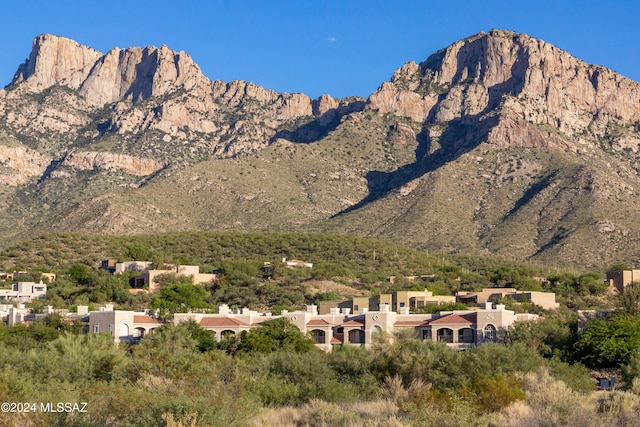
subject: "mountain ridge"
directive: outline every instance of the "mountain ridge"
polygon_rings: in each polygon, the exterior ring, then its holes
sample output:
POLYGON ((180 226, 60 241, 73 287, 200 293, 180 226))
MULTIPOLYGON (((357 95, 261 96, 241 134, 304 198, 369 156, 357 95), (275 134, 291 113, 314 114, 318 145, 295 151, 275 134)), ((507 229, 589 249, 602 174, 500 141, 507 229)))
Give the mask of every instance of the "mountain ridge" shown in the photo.
POLYGON ((160 47, 113 49, 104 54, 70 40, 49 35, 36 37, 30 58, 20 66, 11 85, 0 91, 0 176, 9 219, 0 222, 0 235, 27 236, 39 231, 76 231, 120 234, 172 230, 296 230, 349 233, 406 242, 416 247, 451 252, 491 252, 523 259, 602 265, 620 258, 632 262, 640 259, 640 228, 633 223, 640 180, 640 84, 600 66, 590 65, 541 40, 501 29, 468 37, 437 52, 420 63, 406 62, 368 98, 335 99, 325 94, 314 101, 303 94, 280 94, 243 81, 209 81, 187 54, 160 47), (595 238, 606 244, 598 249, 590 246, 595 238))

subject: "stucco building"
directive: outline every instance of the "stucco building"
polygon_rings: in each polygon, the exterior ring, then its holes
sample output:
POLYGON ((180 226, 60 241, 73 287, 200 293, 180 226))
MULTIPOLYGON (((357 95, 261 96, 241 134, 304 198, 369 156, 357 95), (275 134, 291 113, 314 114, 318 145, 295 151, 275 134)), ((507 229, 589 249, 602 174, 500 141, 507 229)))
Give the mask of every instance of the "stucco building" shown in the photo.
POLYGON ((182 321, 193 320, 202 327, 215 332, 218 341, 226 337, 236 336, 243 331, 249 331, 268 320, 283 317, 299 328, 301 332, 307 334, 315 340, 316 346, 330 352, 333 346, 342 344, 369 347, 374 343, 377 337, 383 335, 391 337, 404 331, 420 339, 446 343, 449 346, 460 349, 476 346, 488 341, 500 341, 503 333, 517 321, 535 320, 538 316, 530 314, 517 314, 501 305, 494 306, 490 303, 485 303, 477 310, 446 311, 435 314, 420 314, 398 313, 389 309, 388 304, 382 304, 379 310, 368 311, 358 314, 352 314, 349 309, 332 308, 329 313, 320 314, 315 305, 310 305, 304 310, 291 312, 283 311, 278 317, 245 309, 234 311, 225 306, 221 306, 218 314, 188 313, 174 315, 174 323, 178 324, 182 321))
POLYGON ((89 313, 89 333, 108 333, 113 339, 115 343, 124 342, 134 342, 162 325, 159 320, 151 316, 146 312, 141 312, 114 310, 112 305, 108 305, 99 311, 93 311, 89 313))
POLYGON ((545 309, 555 309, 559 307, 559 303, 557 303, 555 293, 551 292, 529 291, 519 291, 514 288, 485 288, 479 292, 473 292, 459 291, 456 295, 456 301, 465 304, 478 304, 486 301, 495 302, 502 298, 510 298, 519 303, 528 302, 539 306, 545 309))

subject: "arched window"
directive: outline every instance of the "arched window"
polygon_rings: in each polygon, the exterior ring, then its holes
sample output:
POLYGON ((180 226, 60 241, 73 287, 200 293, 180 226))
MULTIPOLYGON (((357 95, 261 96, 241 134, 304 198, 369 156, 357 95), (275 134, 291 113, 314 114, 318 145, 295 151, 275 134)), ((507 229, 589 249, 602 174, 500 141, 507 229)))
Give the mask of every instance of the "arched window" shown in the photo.
POLYGON ((221 338, 224 339, 234 339, 235 337, 235 332, 231 330, 225 330, 221 332, 221 338))
POLYGON ((444 329, 439 329, 437 333, 438 341, 441 342, 452 343, 453 341, 453 330, 449 328, 442 328, 444 329))
POLYGON ((364 339, 364 332, 359 329, 355 329, 348 332, 349 343, 358 344, 362 344, 365 342, 364 339))
POLYGON ((495 326, 491 324, 489 324, 485 326, 484 331, 484 337, 485 341, 496 341, 497 339, 497 330, 495 326))
POLYGON ((326 342, 326 334, 324 330, 321 330, 317 329, 311 331, 313 339, 317 344, 325 344, 326 342))
POLYGON ((383 336, 383 332, 382 328, 378 325, 374 325, 371 329, 371 335, 372 339, 375 337, 381 337, 383 336))

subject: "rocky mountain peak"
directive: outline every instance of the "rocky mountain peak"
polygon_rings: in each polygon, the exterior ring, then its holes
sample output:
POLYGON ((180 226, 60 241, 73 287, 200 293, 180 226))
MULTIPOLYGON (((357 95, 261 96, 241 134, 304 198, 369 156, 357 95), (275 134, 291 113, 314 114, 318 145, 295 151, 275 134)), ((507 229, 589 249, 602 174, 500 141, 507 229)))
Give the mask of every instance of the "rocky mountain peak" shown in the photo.
POLYGON ((66 86, 79 92, 89 104, 97 107, 128 98, 133 104, 153 96, 161 96, 178 88, 191 89, 206 79, 198 67, 188 54, 171 50, 165 45, 159 47, 133 47, 125 49, 113 48, 105 55, 89 47, 81 45, 71 39, 45 34, 35 38, 29 59, 21 65, 15 75, 11 85, 18 85, 31 92, 40 92, 54 85, 66 86))
POLYGON ((78 88, 88 75, 92 67, 102 54, 96 50, 78 43, 70 39, 49 34, 43 34, 38 36, 33 40, 32 49, 28 59, 17 70, 11 83, 13 85, 28 81, 29 91, 38 92, 44 90, 55 84, 61 84, 74 88, 78 88))
MULTIPOLYGON (((443 123, 458 119, 468 124, 480 124, 488 114, 508 114, 510 123, 542 125, 556 129, 565 135, 572 136, 588 131, 598 136, 605 135, 613 122, 620 125, 635 125, 640 119, 640 84, 622 76, 605 67, 588 64, 550 44, 526 35, 503 30, 494 30, 488 33, 480 33, 455 43, 437 52, 420 64, 409 62, 395 72, 390 82, 384 83, 369 99, 368 108, 382 112, 398 114, 423 123, 443 123)), ((492 126, 501 125, 498 119, 492 126)), ((492 132, 496 139, 500 133, 492 132)))

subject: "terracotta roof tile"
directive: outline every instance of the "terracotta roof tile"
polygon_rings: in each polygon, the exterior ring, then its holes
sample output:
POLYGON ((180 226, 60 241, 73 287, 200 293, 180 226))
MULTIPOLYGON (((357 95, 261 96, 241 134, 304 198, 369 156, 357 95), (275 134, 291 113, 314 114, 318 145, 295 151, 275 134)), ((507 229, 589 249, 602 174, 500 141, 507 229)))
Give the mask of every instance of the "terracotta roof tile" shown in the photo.
POLYGON ((335 337, 332 337, 330 341, 330 344, 342 344, 342 341, 339 339, 335 337))
POLYGON ((146 315, 134 315, 134 323, 151 324, 163 324, 159 320, 146 315))
POLYGON ((250 326, 243 322, 233 318, 223 317, 204 317, 200 322, 200 326, 205 327, 210 327, 241 326, 250 326))
POLYGON ((350 320, 342 324, 342 326, 363 326, 364 324, 364 322, 357 320, 350 320))
POLYGON ((327 326, 331 324, 326 321, 327 320, 322 319, 311 319, 307 324, 307 326, 327 326))
POLYGON ((461 315, 455 314, 451 314, 432 320, 428 322, 429 325, 440 324, 446 325, 453 324, 472 324, 476 322, 476 317, 475 313, 468 313, 470 314, 461 315))

